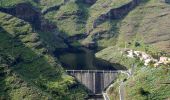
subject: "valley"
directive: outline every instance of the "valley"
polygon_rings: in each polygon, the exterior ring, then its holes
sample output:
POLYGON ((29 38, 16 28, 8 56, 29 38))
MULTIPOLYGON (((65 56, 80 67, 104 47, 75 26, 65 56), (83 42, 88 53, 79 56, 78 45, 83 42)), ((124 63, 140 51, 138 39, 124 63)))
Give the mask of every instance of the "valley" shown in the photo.
POLYGON ((170 20, 170 5, 169 0, 1 0, 0 3, 0 100, 87 100, 95 99, 98 95, 100 99, 109 100, 170 100, 170 69, 170 20), (166 63, 160 61, 163 59, 166 63), (101 95, 97 94, 99 90, 101 95), (135 52, 141 52, 138 54, 135 52), (158 62, 159 64, 155 66, 158 62))

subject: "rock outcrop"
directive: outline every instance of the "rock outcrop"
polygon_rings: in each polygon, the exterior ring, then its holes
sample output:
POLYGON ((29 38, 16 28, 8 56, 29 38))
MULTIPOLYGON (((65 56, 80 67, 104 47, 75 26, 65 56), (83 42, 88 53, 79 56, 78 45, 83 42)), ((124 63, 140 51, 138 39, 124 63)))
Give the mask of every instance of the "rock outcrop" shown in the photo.
POLYGON ((51 7, 50 7, 41 11, 43 15, 47 14, 49 12, 54 11, 59 9, 61 5, 56 5, 51 7))
POLYGON ((107 16, 111 16, 109 17, 113 19, 118 19, 123 18, 127 13, 128 15, 128 12, 135 8, 140 2, 140 0, 133 0, 127 4, 124 5, 120 7, 115 9, 111 9, 107 14, 107 16))
POLYGON ((140 3, 140 0, 132 0, 132 1, 128 3, 117 8, 111 9, 106 13, 99 16, 98 19, 95 20, 93 26, 94 28, 100 24, 100 23, 97 22, 102 22, 108 19, 120 19, 126 16, 126 14, 127 14, 133 9, 140 3))
POLYGON ((40 19, 41 21, 41 16, 39 15, 41 15, 38 10, 38 9, 34 7, 29 3, 19 3, 21 4, 17 4, 16 6, 8 8, 0 8, 0 11, 3 12, 7 13, 19 18, 31 23, 34 27, 39 28, 41 22, 40 19))

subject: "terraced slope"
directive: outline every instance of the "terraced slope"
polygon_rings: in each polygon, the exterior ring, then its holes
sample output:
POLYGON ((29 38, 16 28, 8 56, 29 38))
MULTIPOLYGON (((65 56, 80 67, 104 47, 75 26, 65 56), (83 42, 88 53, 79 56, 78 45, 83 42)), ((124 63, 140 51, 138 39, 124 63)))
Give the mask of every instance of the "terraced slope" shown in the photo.
POLYGON ((147 0, 149 1, 145 2, 141 5, 129 13, 128 16, 125 17, 121 24, 120 29, 120 37, 118 42, 120 43, 127 42, 127 43, 133 41, 131 40, 136 39, 136 41, 142 42, 142 41, 147 44, 151 44, 158 48, 167 52, 170 52, 170 37, 169 28, 170 23, 169 19, 170 15, 170 5, 160 0, 147 0))
POLYGON ((157 58, 157 57, 162 55, 164 50, 167 54, 168 53, 170 52, 169 47, 170 49, 170 42, 169 23, 170 21, 168 20, 169 16, 170 8, 169 4, 164 1, 160 0, 143 0, 136 8, 129 12, 129 14, 122 19, 119 23, 118 31, 119 35, 118 41, 116 41, 116 46, 112 47, 108 47, 97 53, 96 52, 96 57, 102 59, 103 59, 112 63, 118 63, 129 68, 133 68, 133 74, 128 80, 126 75, 122 74, 119 75, 117 79, 113 84, 112 86, 113 86, 109 91, 110 99, 113 100, 118 100, 120 99, 119 88, 120 84, 120 80, 124 81, 125 89, 124 97, 128 100, 143 100, 147 99, 156 100, 164 100, 169 99, 170 95, 169 89, 170 87, 168 82, 168 77, 170 73, 168 69, 169 69, 169 65, 163 65, 158 68, 153 68, 153 66, 152 65, 144 66, 142 62, 137 59, 131 59, 122 53, 124 50, 124 48, 139 50, 143 51, 152 55, 152 56, 157 58), (160 51, 161 49, 161 53, 160 55, 160 51), (134 68, 132 67, 135 66, 134 68))

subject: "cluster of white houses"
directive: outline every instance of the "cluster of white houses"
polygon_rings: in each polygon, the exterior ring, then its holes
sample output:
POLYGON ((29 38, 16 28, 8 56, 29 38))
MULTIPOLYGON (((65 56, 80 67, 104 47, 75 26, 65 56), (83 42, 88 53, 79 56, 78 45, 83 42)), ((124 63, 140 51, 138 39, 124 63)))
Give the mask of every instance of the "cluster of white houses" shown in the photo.
POLYGON ((141 51, 127 50, 125 52, 127 55, 127 57, 134 58, 138 58, 142 61, 144 61, 144 65, 147 66, 152 63, 154 66, 155 67, 157 67, 163 64, 163 65, 167 65, 170 66, 170 58, 162 56, 158 58, 160 59, 156 59, 154 58, 150 55, 146 53, 141 51))

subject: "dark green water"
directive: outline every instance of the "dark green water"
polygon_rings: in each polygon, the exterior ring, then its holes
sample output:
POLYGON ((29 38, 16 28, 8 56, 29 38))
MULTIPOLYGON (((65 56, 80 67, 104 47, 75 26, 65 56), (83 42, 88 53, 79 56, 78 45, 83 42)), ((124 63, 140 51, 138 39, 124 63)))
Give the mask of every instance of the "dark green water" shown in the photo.
POLYGON ((100 59, 96 58, 95 56, 96 50, 93 50, 82 47, 78 47, 80 48, 74 48, 60 49, 56 50, 54 54, 55 54, 55 55, 59 60, 64 68, 68 70, 70 69, 71 70, 100 70, 116 70, 120 68, 120 69, 124 69, 126 68, 122 66, 117 64, 113 64, 107 61, 100 59))

